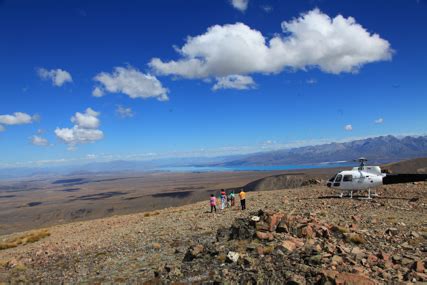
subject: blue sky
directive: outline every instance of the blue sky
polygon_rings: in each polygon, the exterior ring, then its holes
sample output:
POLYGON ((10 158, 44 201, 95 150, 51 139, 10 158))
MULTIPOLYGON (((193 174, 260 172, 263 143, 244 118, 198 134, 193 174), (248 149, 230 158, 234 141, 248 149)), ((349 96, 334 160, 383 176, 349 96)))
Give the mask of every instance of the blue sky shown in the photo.
POLYGON ((182 1, 40 1, 2 0, 0 4, 0 99, 0 165, 37 165, 42 163, 121 159, 135 159, 187 155, 221 155, 388 134, 425 134, 427 118, 426 53, 427 2, 423 0, 379 1, 258 1, 254 0, 182 1))

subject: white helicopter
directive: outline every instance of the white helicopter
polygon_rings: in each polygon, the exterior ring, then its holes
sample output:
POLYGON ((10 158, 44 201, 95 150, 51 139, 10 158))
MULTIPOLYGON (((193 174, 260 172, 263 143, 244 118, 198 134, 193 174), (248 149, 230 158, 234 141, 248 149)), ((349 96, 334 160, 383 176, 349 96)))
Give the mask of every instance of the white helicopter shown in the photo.
POLYGON ((368 197, 365 199, 370 199, 374 196, 378 196, 375 191, 371 196, 371 189, 383 185, 423 181, 427 181, 427 174, 390 174, 382 173, 380 166, 365 166, 367 159, 363 157, 356 160, 360 163, 359 167, 354 167, 352 170, 342 171, 334 176, 327 182, 327 186, 341 191, 340 197, 342 198, 346 192, 350 198, 353 198, 353 192, 362 191, 368 191, 368 197))

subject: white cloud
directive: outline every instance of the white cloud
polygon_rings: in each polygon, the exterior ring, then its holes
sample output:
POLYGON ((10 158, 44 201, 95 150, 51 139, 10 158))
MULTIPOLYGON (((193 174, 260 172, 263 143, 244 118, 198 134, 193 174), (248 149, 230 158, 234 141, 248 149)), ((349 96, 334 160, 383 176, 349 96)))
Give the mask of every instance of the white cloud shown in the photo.
POLYGON ((129 67, 115 67, 112 73, 101 72, 95 76, 94 80, 98 82, 101 85, 94 88, 92 95, 96 97, 100 97, 104 95, 105 91, 112 93, 123 93, 134 99, 137 98, 155 98, 160 101, 164 101, 168 100, 168 89, 164 88, 159 80, 154 76, 149 74, 145 74, 132 67, 128 66, 129 67))
POLYGON ((33 145, 40 146, 49 146, 49 141, 47 139, 37 135, 35 135, 31 137, 31 142, 33 145))
POLYGON ((274 36, 269 40, 264 37, 262 33, 242 23, 223 25, 216 25, 209 28, 206 33, 193 37, 188 37, 185 44, 177 50, 181 56, 179 60, 164 61, 159 58, 152 58, 149 65, 157 74, 179 76, 190 79, 203 79, 213 77, 224 77, 232 75, 244 75, 256 73, 268 74, 280 72, 287 69, 296 70, 305 70, 316 67, 325 72, 335 74, 346 72, 357 72, 363 65, 378 61, 391 60, 393 52, 388 41, 384 40, 377 34, 371 34, 351 17, 345 18, 341 15, 331 18, 317 9, 315 9, 292 20, 282 22, 282 34, 274 36))
POLYGON ((100 113, 95 111, 91 108, 87 108, 85 112, 85 113, 76 112, 76 114, 71 118, 71 122, 72 122, 78 126, 78 127, 88 129, 95 129, 99 127, 100 123, 100 121, 98 117, 100 113))
POLYGON ((127 108, 120 105, 118 105, 116 110, 116 114, 122 118, 127 118, 135 116, 131 108, 129 107, 127 108))
POLYGON ((102 97, 104 95, 104 91, 99 87, 95 87, 92 92, 92 96, 97 97, 102 97))
POLYGON ((0 125, 0 132, 2 132, 6 130, 4 126, 0 125))
POLYGON ((99 140, 103 138, 103 131, 96 129, 87 129, 81 128, 77 126, 72 127, 74 128, 56 128, 55 133, 58 138, 64 141, 64 142, 73 146, 80 144, 93 142, 99 140))
POLYGON ((311 79, 307 79, 306 82, 308 84, 313 85, 311 84, 316 84, 317 82, 317 80, 313 78, 309 78, 311 79))
POLYGON ((375 124, 380 124, 384 123, 384 119, 383 118, 379 118, 375 120, 374 121, 375 124))
POLYGON ((44 68, 38 68, 37 72, 40 78, 44 80, 51 80, 53 85, 58 87, 68 82, 72 82, 72 78, 70 73, 64 70, 60 69, 56 69, 48 70, 44 68))
POLYGON ((6 125, 14 125, 29 124, 40 119, 38 115, 34 115, 32 116, 26 113, 20 112, 14 112, 14 113, 10 115, 11 114, 0 115, 0 123, 6 125))
POLYGON ((213 86, 212 90, 225 89, 236 89, 241 90, 254 88, 255 87, 255 83, 251 76, 235 75, 230 75, 228 76, 222 77, 218 77, 217 79, 217 83, 213 86))
POLYGON ((75 124, 72 128, 56 128, 55 133, 57 137, 69 146, 68 150, 74 150, 77 144, 81 144, 94 142, 103 138, 103 132, 100 130, 98 128, 100 124, 98 117, 101 114, 90 108, 87 108, 85 113, 81 113, 77 112, 74 116, 71 117, 71 121, 75 124))
POLYGON ((230 0, 231 5, 238 10, 242 12, 245 12, 248 6, 249 0, 230 0))
POLYGON ((350 124, 348 124, 344 126, 344 129, 347 131, 352 131, 353 129, 352 125, 350 124))

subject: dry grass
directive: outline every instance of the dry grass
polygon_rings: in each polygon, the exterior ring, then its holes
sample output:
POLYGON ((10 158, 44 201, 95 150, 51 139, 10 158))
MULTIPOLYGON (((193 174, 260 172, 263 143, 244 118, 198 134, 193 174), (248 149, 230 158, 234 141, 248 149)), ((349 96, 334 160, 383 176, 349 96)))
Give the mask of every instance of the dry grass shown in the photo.
POLYGON ((17 247, 19 245, 25 245, 29 243, 33 243, 38 241, 45 237, 50 236, 50 232, 46 229, 42 229, 40 230, 32 231, 15 237, 0 241, 0 250, 17 247))
POLYGON ((332 229, 334 232, 338 232, 342 234, 348 233, 351 231, 348 228, 337 225, 335 227, 334 225, 332 229))
POLYGON ((225 263, 226 258, 227 258, 225 254, 226 253, 220 253, 217 257, 218 260, 223 263, 224 261, 225 263))
POLYGON ((345 234, 345 238, 346 240, 351 242, 355 244, 362 244, 366 242, 364 238, 359 234, 355 233, 351 233, 349 234, 345 234))
POLYGON ((264 255, 271 254, 274 250, 275 247, 272 245, 264 247, 263 251, 264 255))
POLYGON ((144 213, 144 217, 156 216, 160 214, 161 213, 157 211, 155 212, 148 212, 144 213))

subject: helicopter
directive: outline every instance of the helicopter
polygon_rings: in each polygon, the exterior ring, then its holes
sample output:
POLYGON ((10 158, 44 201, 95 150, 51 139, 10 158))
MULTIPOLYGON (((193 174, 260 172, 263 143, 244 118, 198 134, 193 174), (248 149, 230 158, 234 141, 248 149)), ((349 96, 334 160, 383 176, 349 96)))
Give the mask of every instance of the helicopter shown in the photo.
POLYGON ((350 198, 353 198, 353 192, 368 191, 368 195, 365 199, 372 199, 372 196, 376 197, 378 196, 375 191, 371 194, 371 189, 384 185, 413 182, 427 181, 427 174, 388 174, 382 172, 380 166, 366 166, 367 158, 362 157, 354 161, 360 162, 358 167, 353 167, 352 170, 341 171, 329 179, 326 185, 331 188, 341 191, 339 198, 344 197, 344 193, 348 194, 350 198))

